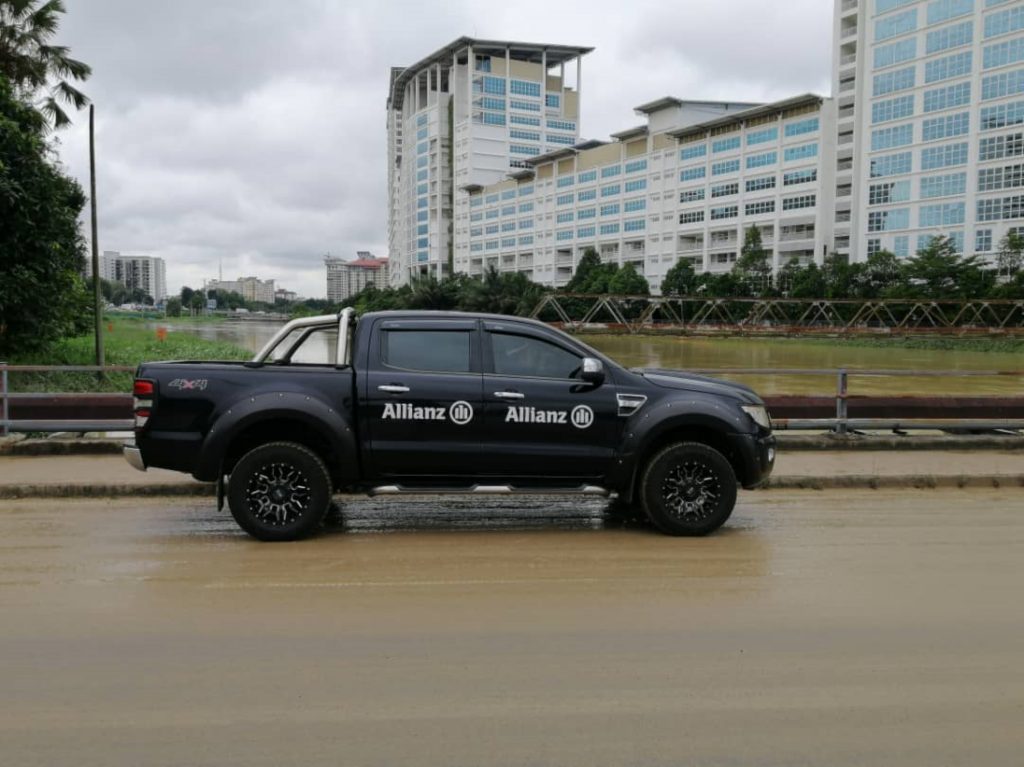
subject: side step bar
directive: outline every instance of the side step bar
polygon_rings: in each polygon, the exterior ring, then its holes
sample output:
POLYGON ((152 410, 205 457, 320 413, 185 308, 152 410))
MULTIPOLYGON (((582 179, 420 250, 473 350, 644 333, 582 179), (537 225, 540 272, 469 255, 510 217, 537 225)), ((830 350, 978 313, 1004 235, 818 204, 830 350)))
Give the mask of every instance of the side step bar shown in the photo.
POLYGON ((580 494, 606 496, 610 495, 610 491, 602 487, 591 485, 584 485, 568 488, 519 488, 508 485, 474 485, 470 487, 449 488, 437 487, 408 487, 400 485, 385 485, 372 488, 367 492, 371 496, 393 494, 493 494, 576 495, 580 494))

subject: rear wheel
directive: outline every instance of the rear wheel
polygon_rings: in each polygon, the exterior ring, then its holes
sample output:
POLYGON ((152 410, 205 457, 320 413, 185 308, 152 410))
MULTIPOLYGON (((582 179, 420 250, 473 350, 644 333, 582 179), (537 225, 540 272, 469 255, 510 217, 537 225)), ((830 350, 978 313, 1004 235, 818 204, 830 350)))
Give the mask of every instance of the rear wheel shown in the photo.
POLYGON ((652 523, 664 533, 677 536, 699 536, 712 532, 724 524, 731 514, 736 501, 737 483, 735 474, 727 459, 718 451, 702 443, 682 442, 668 446, 652 458, 645 468, 641 482, 640 493, 644 508, 652 523))
POLYGON ((329 474, 322 460, 304 445, 288 442, 275 442, 262 445, 246 453, 235 466, 229 478, 227 495, 232 515, 240 527, 255 538, 265 541, 284 541, 297 540, 315 533, 322 523, 331 502, 332 490, 329 474))

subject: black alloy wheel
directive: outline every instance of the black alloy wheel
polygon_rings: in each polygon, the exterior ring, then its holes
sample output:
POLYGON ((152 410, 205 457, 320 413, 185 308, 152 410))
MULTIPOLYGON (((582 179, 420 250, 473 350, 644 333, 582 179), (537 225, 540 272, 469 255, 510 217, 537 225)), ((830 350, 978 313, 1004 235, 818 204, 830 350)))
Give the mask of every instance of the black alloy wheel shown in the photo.
POLYGON ((241 527, 253 537, 266 541, 284 541, 301 539, 312 534, 321 526, 331 501, 332 490, 330 478, 322 459, 300 443, 276 442, 262 445, 246 453, 234 468, 228 481, 228 499, 232 515, 241 527))
POLYGON ((647 465, 642 476, 640 493, 644 508, 652 523, 665 534, 680 536, 697 536, 709 533, 721 526, 730 516, 736 502, 737 484, 735 473, 728 461, 720 452, 703 443, 683 442, 664 447, 647 465))

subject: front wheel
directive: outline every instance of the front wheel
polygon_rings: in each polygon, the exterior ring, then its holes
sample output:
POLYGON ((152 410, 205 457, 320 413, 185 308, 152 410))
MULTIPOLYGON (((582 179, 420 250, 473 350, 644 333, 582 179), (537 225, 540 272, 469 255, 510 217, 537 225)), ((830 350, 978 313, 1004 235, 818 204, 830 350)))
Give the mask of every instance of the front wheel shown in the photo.
POLYGON ((331 502, 332 490, 329 474, 322 460, 304 445, 288 442, 273 442, 256 447, 241 458, 231 473, 228 484, 228 500, 232 515, 240 527, 255 538, 265 541, 284 541, 297 540, 313 534, 321 525, 331 502))
POLYGON ((644 508, 652 523, 665 534, 677 536, 698 536, 707 534, 722 526, 732 513, 737 493, 737 480, 730 463, 720 452, 702 443, 683 442, 669 445, 652 458, 642 474, 640 493, 644 508))

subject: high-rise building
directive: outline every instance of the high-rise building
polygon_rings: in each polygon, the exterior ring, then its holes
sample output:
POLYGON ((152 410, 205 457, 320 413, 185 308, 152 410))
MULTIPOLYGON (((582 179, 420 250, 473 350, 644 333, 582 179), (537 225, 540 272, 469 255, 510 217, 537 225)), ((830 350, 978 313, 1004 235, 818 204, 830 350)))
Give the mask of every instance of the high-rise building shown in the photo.
POLYGON ((340 302, 360 292, 370 284, 381 290, 389 286, 389 258, 375 258, 369 251, 358 251, 356 260, 346 261, 339 258, 325 257, 328 301, 340 302))
POLYGON ((254 276, 248 277, 240 277, 233 281, 225 280, 208 280, 203 287, 208 291, 215 290, 226 293, 237 293, 246 301, 273 304, 275 300, 275 280, 262 280, 254 276))
POLYGON ((454 236, 455 218, 468 215, 468 191, 502 181, 508 173, 527 168, 529 159, 577 143, 579 133, 581 57, 592 48, 483 40, 462 37, 407 68, 392 68, 387 106, 388 116, 389 246, 392 285, 403 284, 413 276, 429 274, 438 277, 469 268, 469 240, 454 236), (566 67, 575 63, 574 87, 567 86, 566 67))
POLYGON ((1018 0, 836 0, 834 18, 833 87, 837 102, 836 208, 835 247, 857 261, 883 248, 906 258, 938 234, 950 236, 964 253, 991 257, 1005 233, 1019 229, 1024 212, 1024 63, 1024 4, 1018 0))
MULTIPOLYGON (((100 278, 110 281, 121 283, 129 290, 140 289, 153 299, 155 303, 162 303, 166 298, 166 266, 163 258, 145 255, 136 255, 122 254, 117 251, 105 251, 98 257, 100 278)), ((86 259, 86 277, 92 277, 92 266, 91 259, 86 259)))

